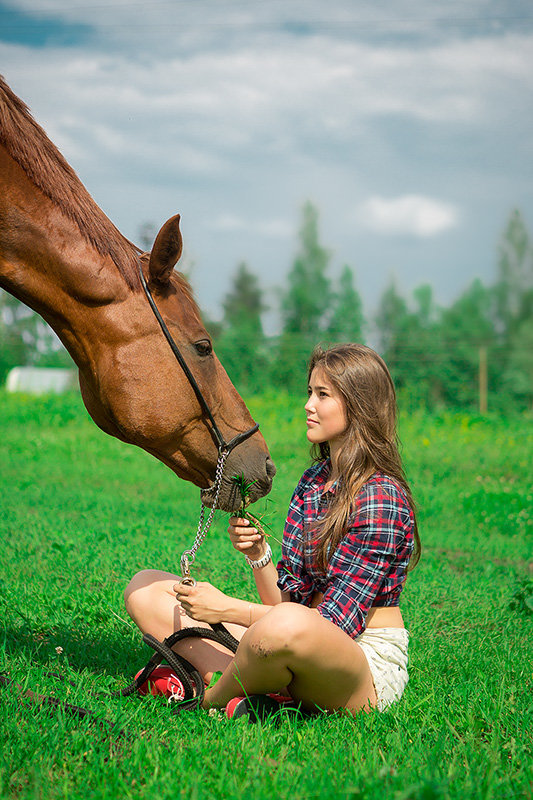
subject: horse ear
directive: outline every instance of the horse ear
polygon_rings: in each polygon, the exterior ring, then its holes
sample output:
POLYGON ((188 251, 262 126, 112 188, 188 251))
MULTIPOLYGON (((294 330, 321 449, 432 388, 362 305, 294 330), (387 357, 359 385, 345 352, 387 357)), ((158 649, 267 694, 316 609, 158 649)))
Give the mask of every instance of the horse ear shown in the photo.
POLYGON ((158 233, 151 251, 149 265, 150 280, 163 285, 169 284, 171 274, 182 253, 182 237, 179 227, 180 215, 178 214, 169 219, 162 227, 158 233))

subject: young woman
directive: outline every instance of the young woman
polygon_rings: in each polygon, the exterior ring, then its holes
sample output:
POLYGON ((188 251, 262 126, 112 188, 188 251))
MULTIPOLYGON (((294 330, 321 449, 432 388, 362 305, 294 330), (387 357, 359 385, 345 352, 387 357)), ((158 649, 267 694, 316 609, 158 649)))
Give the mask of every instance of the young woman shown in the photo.
POLYGON ((252 569, 262 604, 251 603, 228 596, 204 581, 193 587, 179 584, 175 575, 149 570, 136 574, 125 591, 126 609, 141 630, 162 639, 181 627, 221 621, 240 642, 235 656, 215 643, 195 639, 181 642, 176 650, 194 664, 208 681, 216 670, 223 675, 205 694, 204 707, 224 708, 233 697, 273 693, 288 694, 305 708, 365 710, 375 707, 381 710, 400 698, 408 680, 407 659, 408 636, 398 604, 409 565, 418 561, 420 548, 411 493, 403 473, 397 444, 395 391, 385 362, 372 349, 356 343, 313 352, 308 375, 307 438, 312 444, 314 462, 300 480, 292 498, 283 535, 282 557, 276 568, 266 538, 245 519, 231 518, 228 531, 235 550, 243 554, 252 569))

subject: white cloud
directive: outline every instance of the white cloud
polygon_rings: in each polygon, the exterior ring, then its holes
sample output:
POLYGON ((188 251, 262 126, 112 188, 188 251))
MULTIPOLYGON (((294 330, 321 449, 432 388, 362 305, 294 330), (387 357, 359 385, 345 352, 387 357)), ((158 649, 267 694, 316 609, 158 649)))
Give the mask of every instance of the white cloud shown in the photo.
POLYGON ((207 227, 215 231, 226 233, 240 232, 272 239, 284 239, 292 236, 294 232, 292 227, 286 220, 273 218, 272 219, 248 220, 243 217, 230 213, 224 213, 217 216, 207 227))
POLYGON ((286 220, 278 219, 266 219, 255 224, 254 227, 258 234, 270 238, 277 238, 284 239, 293 236, 294 232, 292 227, 286 220))
POLYGON ((428 238, 442 233, 458 225, 459 215, 458 210, 454 205, 419 195, 406 195, 395 198, 387 198, 376 196, 370 198, 359 206, 356 213, 357 218, 361 224, 379 233, 390 235, 409 235, 422 238, 428 238))
MULTIPOLYGON (((420 0, 385 0, 379 3, 333 0, 327 7, 317 0, 293 0, 289 3, 234 3, 229 0, 185 0, 179 3, 130 3, 125 0, 88 6, 84 0, 12 0, 19 7, 50 16, 54 11, 65 20, 88 23, 92 33, 80 46, 36 48, 0 42, 1 70, 117 225, 133 239, 137 225, 147 219, 161 221, 179 209, 187 223, 188 244, 194 256, 205 299, 223 292, 224 277, 242 257, 279 283, 292 257, 297 228, 296 211, 308 197, 320 207, 323 241, 334 250, 336 259, 370 264, 368 286, 378 286, 380 264, 389 265, 391 251, 401 270, 415 272, 412 242, 368 235, 368 230, 416 237, 426 245, 415 248, 425 270, 438 254, 443 262, 461 236, 471 272, 491 269, 490 247, 507 210, 517 203, 531 219, 532 182, 525 165, 531 162, 531 111, 527 101, 533 92, 533 36, 530 25, 504 33, 473 24, 489 14, 490 0, 464 0, 460 9, 431 8, 420 0), (436 248, 432 237, 458 226, 460 219, 466 222, 436 248), (359 229, 354 224, 354 205, 358 203, 359 229), (414 44, 402 34, 419 32, 414 44), (448 18, 450 25, 440 25, 436 17, 448 18), (457 207, 438 198, 453 197, 457 207), (212 276, 213 263, 217 265, 217 282, 212 276)), ((466 269, 455 252, 436 278, 448 281, 454 264, 460 282, 466 269)))
POLYGON ((246 224, 244 219, 236 215, 228 213, 224 213, 215 218, 212 223, 208 225, 211 229, 222 232, 232 232, 245 229, 246 224))
MULTIPOLYGON (((137 54, 121 47, 113 53, 77 49, 71 56, 64 49, 39 50, 39 71, 33 67, 35 55, 30 48, 0 44, 0 56, 8 82, 18 82, 35 111, 41 110, 54 122, 68 108, 69 115, 79 113, 80 125, 122 125, 128 141, 140 136, 158 141, 165 133, 181 146, 194 149, 200 169, 213 165, 203 150, 241 152, 243 148, 283 141, 289 150, 300 151, 302 141, 323 137, 330 142, 356 142, 376 119, 412 119, 431 124, 487 126, 500 121, 501 108, 508 114, 523 109, 523 99, 533 91, 533 36, 510 34, 499 38, 458 40, 410 49, 396 44, 376 45, 321 35, 306 37, 260 39, 254 44, 245 37, 230 52, 220 47, 187 54, 177 49, 158 51, 137 61, 137 54)), ((120 143, 109 134, 104 139, 112 148, 120 143)), ((143 147, 146 157, 150 157, 150 148, 143 147)), ((158 144, 151 151, 160 153, 158 144)))

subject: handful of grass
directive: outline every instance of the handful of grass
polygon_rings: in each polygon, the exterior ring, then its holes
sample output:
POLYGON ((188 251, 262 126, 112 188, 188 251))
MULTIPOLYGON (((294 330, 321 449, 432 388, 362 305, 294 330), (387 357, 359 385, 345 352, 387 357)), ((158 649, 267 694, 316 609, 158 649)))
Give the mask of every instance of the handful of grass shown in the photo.
MULTIPOLYGON (((248 519, 259 532, 266 537, 272 537, 278 544, 282 545, 282 542, 273 535, 267 523, 265 523, 264 519, 259 517, 249 510, 249 492, 256 481, 247 482, 242 474, 238 476, 233 476, 231 480, 237 487, 240 494, 241 502, 240 508, 236 512, 240 518, 248 519)), ((283 569, 296 579, 290 569, 284 565, 283 569)))
POLYGON ((250 501, 249 496, 250 490, 256 481, 247 482, 242 474, 231 478, 232 482, 236 485, 240 495, 241 503, 240 507, 236 513, 241 518, 249 520, 258 530, 261 535, 268 536, 273 535, 265 531, 266 523, 260 518, 250 511, 248 507, 250 501))

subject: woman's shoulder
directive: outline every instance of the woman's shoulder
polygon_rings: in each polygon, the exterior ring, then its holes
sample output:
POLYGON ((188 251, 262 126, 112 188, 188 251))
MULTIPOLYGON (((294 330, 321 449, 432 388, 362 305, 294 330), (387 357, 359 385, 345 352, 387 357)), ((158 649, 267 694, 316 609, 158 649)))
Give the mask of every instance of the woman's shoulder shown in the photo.
POLYGON ((313 464, 303 472, 297 487, 306 490, 319 486, 325 482, 330 470, 330 463, 329 459, 323 460, 313 464))
POLYGON ((400 482, 395 478, 383 472, 377 471, 363 484, 362 490, 366 489, 371 492, 380 491, 385 491, 393 495, 398 495, 406 501, 407 499, 405 491, 400 482))
POLYGON ((412 510, 404 489, 397 479, 391 476, 381 472, 376 472, 364 483, 354 500, 354 504, 356 512, 364 508, 365 509, 373 508, 377 511, 386 507, 391 511, 395 510, 403 517, 407 519, 412 518, 412 510))

